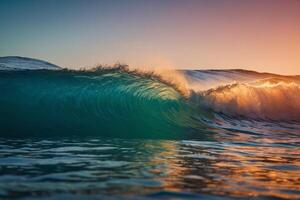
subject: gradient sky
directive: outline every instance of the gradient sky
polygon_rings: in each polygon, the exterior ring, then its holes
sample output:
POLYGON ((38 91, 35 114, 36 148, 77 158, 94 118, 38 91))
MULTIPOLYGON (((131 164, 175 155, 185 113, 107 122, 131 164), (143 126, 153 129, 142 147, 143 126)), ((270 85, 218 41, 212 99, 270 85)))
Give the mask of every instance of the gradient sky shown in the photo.
POLYGON ((136 66, 165 66, 179 68, 204 69, 211 68, 240 68, 286 74, 300 74, 300 0, 223 0, 122 0, 0 0, 0 56, 16 55, 37 58, 49 61, 60 66, 77 68, 99 64, 112 64, 118 62, 136 66))

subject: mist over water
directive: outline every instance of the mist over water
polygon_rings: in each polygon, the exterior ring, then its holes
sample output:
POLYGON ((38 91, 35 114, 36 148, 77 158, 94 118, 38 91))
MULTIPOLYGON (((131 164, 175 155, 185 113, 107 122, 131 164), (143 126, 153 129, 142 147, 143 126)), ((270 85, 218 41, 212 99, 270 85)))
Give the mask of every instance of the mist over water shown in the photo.
POLYGON ((71 199, 76 197, 97 199, 106 198, 154 199, 189 198, 193 199, 246 198, 262 199, 266 198, 299 199, 300 163, 300 103, 300 76, 285 76, 241 70, 194 70, 178 71, 162 70, 151 72, 131 69, 124 66, 77 71, 62 69, 49 63, 18 58, 0 58, 0 65, 0 150, 0 198, 38 198, 71 199))

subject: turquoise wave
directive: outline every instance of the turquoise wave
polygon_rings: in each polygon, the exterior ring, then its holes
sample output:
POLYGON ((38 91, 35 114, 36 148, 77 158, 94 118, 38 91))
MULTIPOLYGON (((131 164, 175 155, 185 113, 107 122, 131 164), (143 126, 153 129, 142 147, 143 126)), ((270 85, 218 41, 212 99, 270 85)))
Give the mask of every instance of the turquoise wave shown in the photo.
POLYGON ((209 112, 198 108, 187 99, 172 85, 154 76, 135 73, 120 69, 103 69, 94 71, 78 71, 60 70, 56 71, 46 70, 12 71, 0 71, 0 88, 1 92, 0 101, 0 136, 86 136, 93 135, 107 137, 144 138, 175 138, 204 137, 206 128, 198 118, 209 117, 209 112), (204 134, 199 134, 199 129, 204 134))
POLYGON ((228 130, 235 131, 245 131, 252 134, 258 134, 257 126, 265 132, 265 127, 271 127, 272 134, 283 127, 290 127, 289 131, 299 130, 300 114, 300 76, 286 76, 240 70, 190 70, 171 72, 165 78, 166 73, 143 72, 130 69, 123 66, 82 71, 66 70, 50 63, 34 59, 18 57, 0 57, 0 136, 19 137, 35 137, 91 136, 129 138, 153 138, 164 139, 215 138, 228 130), (180 72, 180 77, 174 76, 180 72))

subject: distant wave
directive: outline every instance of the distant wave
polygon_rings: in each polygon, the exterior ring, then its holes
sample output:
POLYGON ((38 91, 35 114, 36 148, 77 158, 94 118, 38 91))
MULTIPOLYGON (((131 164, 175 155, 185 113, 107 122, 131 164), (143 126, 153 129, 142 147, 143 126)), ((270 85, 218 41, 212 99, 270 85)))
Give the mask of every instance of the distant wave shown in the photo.
POLYGON ((0 57, 0 70, 9 70, 7 71, 14 70, 34 70, 41 69, 56 70, 61 69, 59 66, 52 64, 48 62, 36 59, 24 57, 16 56, 8 56, 4 57, 0 57))

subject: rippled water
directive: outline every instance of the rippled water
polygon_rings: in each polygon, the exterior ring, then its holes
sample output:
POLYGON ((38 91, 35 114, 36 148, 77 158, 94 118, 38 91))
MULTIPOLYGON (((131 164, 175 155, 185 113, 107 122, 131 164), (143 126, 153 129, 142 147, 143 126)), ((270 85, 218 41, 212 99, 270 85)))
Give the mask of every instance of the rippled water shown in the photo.
POLYGON ((197 199, 201 197, 205 199, 244 198, 252 198, 265 199, 269 198, 300 199, 300 140, 297 131, 288 134, 283 132, 274 133, 272 137, 264 137, 263 133, 251 134, 231 130, 229 134, 225 129, 210 140, 203 141, 189 140, 178 141, 174 140, 165 140, 101 139, 97 138, 75 139, 0 139, 0 199, 22 198, 39 199, 43 197, 51 199, 70 199, 74 198, 99 199, 119 198, 138 199, 187 199, 197 199))

